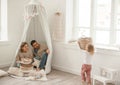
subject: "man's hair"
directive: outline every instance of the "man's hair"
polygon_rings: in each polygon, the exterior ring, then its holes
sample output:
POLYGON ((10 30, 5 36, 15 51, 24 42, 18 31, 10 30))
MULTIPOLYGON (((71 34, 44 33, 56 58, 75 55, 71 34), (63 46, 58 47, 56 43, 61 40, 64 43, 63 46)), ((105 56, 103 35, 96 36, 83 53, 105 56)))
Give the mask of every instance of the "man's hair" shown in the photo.
POLYGON ((36 40, 32 40, 31 43, 32 46, 35 42, 38 42, 36 40))

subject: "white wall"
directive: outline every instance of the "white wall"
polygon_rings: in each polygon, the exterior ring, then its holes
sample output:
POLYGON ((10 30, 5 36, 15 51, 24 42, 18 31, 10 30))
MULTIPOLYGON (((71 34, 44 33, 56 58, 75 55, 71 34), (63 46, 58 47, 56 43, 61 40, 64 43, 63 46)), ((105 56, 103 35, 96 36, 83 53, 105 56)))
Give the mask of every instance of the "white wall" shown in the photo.
MULTIPOLYGON (((75 45, 62 43, 56 42, 54 42, 54 53, 53 62, 52 64, 53 68, 68 72, 76 74, 79 74, 80 76, 80 69, 83 62, 83 57, 82 53, 83 53, 79 48, 79 47, 76 43, 75 45)), ((96 51, 94 57, 94 66, 102 66, 110 68, 120 69, 120 52, 118 51, 109 50, 101 49, 96 49, 96 51)))
POLYGON ((9 41, 7 42, 5 42, 1 43, 0 41, 0 66, 5 66, 10 64, 12 60, 15 53, 15 50, 17 46, 15 45, 17 45, 19 40, 20 40, 20 38, 23 28, 23 1, 25 0, 8 0, 8 37, 9 41))
MULTIPOLYGON (((24 5, 27 1, 28 0, 8 0, 8 29, 9 41, 11 42, 4 44, 6 43, 2 44, 0 42, 0 66, 2 66, 7 65, 11 63, 15 53, 15 49, 17 48, 17 45, 20 39, 24 28, 23 23, 24 25, 23 17, 24 11, 23 13, 24 5)), ((81 73, 80 72, 80 70, 83 58, 82 59, 82 54, 77 46, 73 45, 70 45, 57 42, 55 42, 53 43, 54 51, 53 61, 52 65, 54 68, 66 71, 77 74, 81 73)), ((118 52, 107 50, 109 51, 104 50, 103 52, 103 49, 101 54, 101 51, 95 54, 95 65, 104 66, 112 67, 116 68, 120 68, 120 53, 118 52), (114 55, 115 54, 117 55, 114 55)), ((54 14, 58 11, 61 11, 63 15, 64 18, 65 16, 65 0, 60 0, 62 1, 56 0, 41 0, 41 1, 47 10, 48 14, 48 18, 51 31, 53 30, 54 26, 54 22, 57 22, 52 18, 54 18, 54 14)), ((65 17, 63 21, 65 24, 65 17)), ((63 25, 64 30, 65 29, 65 25, 63 25)))
MULTIPOLYGON (((24 27, 24 18, 23 20, 24 16, 23 18, 24 12, 24 5, 28 2, 30 1, 28 0, 8 0, 8 36, 9 42, 0 42, 0 67, 8 65, 11 63, 14 57, 15 53, 15 51, 20 40, 24 27)), ((56 0, 40 0, 43 5, 46 9, 47 10, 48 20, 50 28, 51 31, 54 28, 53 25, 55 21, 54 22, 54 18, 53 20, 55 14, 58 10, 63 12, 63 16, 65 12, 64 6, 65 6, 64 4, 65 0, 60 0, 62 1, 56 0)))

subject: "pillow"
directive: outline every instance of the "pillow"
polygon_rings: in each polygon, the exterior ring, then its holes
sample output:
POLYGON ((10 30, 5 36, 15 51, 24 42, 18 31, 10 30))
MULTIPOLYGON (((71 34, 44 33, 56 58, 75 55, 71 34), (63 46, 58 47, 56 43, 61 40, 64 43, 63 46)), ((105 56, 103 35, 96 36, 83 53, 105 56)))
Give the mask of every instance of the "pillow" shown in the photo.
POLYGON ((10 67, 8 71, 9 74, 17 76, 23 76, 23 74, 20 70, 19 68, 15 67, 10 67))
POLYGON ((0 70, 0 78, 2 76, 6 76, 8 73, 2 70, 0 70))

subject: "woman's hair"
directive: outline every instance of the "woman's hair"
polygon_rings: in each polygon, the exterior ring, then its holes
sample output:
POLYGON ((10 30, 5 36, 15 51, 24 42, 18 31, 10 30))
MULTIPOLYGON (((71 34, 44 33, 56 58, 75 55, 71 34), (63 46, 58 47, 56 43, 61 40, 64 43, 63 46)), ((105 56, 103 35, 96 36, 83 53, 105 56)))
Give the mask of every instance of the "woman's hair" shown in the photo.
POLYGON ((94 54, 94 46, 92 44, 88 44, 86 48, 87 48, 87 50, 90 54, 94 54))
POLYGON ((28 44, 27 42, 22 42, 21 46, 20 47, 20 51, 23 52, 23 49, 22 49, 25 45, 29 45, 28 44))

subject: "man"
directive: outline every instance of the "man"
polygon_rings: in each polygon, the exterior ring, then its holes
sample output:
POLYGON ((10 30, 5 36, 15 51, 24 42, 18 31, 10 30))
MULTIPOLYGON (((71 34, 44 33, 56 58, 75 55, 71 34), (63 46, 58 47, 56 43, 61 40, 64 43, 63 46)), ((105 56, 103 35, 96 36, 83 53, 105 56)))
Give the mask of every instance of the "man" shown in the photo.
POLYGON ((49 52, 49 50, 47 46, 42 44, 39 44, 36 40, 32 40, 31 42, 32 48, 33 46, 33 51, 34 57, 38 60, 40 60, 40 64, 38 69, 41 69, 39 70, 44 69, 45 69, 45 67, 47 59, 49 52))

